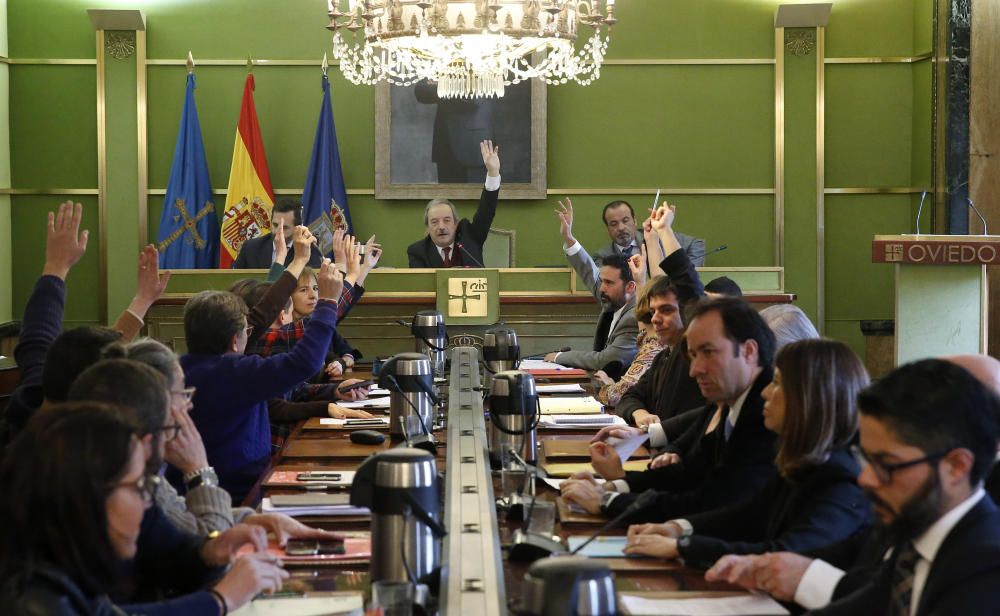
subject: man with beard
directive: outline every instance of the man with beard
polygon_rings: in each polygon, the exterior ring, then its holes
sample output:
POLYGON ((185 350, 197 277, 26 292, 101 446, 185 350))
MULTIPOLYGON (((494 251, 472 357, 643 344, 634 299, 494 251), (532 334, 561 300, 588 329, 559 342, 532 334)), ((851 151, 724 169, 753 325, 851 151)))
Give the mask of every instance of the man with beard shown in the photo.
POLYGON ((709 580, 725 580, 768 592, 780 600, 793 601, 817 614, 858 616, 960 614, 964 616, 995 614, 1000 603, 1000 511, 982 488, 983 478, 993 464, 1000 430, 1000 400, 966 370, 951 362, 935 359, 912 363, 900 368, 858 395, 861 414, 859 457, 864 461, 858 482, 872 500, 879 524, 868 532, 806 556, 779 552, 751 558, 726 556, 705 575, 709 580))
POLYGON ((484 189, 481 194, 479 205, 472 221, 464 218, 459 220, 454 206, 449 200, 442 198, 433 199, 425 206, 424 219, 427 235, 422 239, 408 246, 407 252, 409 267, 416 268, 483 267, 483 247, 496 212, 500 183, 500 161, 498 153, 498 146, 494 146, 492 141, 483 141, 479 146, 487 174, 484 189))
POLYGON ((566 203, 559 202, 560 210, 555 210, 560 220, 560 232, 564 241, 563 247, 568 259, 585 286, 589 288, 602 307, 591 351, 572 350, 547 354, 544 360, 568 366, 592 370, 602 370, 614 380, 618 379, 637 354, 638 324, 635 313, 635 305, 637 286, 625 257, 619 254, 610 255, 598 267, 572 234, 573 210, 572 202, 567 198, 566 203))
MULTIPOLYGON (((643 230, 637 228, 636 216, 632 207, 626 200, 615 200, 605 206, 602 213, 602 219, 606 227, 611 243, 597 251, 594 255, 594 260, 599 262, 611 255, 618 254, 626 258, 640 254, 642 245, 644 241, 643 230)), ((706 251, 704 240, 675 231, 676 239, 694 266, 699 267, 704 265, 706 251)), ((657 241, 655 235, 647 241, 657 241)))

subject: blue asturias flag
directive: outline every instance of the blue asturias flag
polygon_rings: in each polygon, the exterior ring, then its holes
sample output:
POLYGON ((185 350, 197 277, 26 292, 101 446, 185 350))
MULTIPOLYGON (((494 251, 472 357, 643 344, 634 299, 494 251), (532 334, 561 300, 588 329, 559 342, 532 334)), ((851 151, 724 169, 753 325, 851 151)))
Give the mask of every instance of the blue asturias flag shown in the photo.
POLYGON ((193 73, 187 75, 186 95, 171 170, 158 232, 158 249, 160 253, 160 267, 179 269, 217 268, 220 235, 203 143, 194 97, 195 81, 193 73))
POLYGON ((328 78, 324 73, 322 80, 323 98, 309 167, 303 194, 303 219, 319 242, 319 246, 324 255, 328 255, 332 249, 332 234, 335 229, 341 228, 353 233, 336 134, 330 96, 330 86, 328 78))

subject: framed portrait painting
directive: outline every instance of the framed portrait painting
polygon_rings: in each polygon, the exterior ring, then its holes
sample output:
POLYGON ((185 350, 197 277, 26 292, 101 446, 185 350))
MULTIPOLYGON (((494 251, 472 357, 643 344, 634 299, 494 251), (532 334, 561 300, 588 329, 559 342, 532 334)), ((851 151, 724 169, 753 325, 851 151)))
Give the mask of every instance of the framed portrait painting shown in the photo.
POLYGON ((546 197, 546 85, 537 79, 506 87, 503 98, 446 99, 437 97, 436 84, 425 81, 407 87, 393 86, 383 82, 376 86, 375 101, 375 197, 382 199, 401 199, 445 197, 474 199, 480 196, 485 175, 479 144, 482 140, 491 140, 499 146, 504 199, 538 199, 546 197))

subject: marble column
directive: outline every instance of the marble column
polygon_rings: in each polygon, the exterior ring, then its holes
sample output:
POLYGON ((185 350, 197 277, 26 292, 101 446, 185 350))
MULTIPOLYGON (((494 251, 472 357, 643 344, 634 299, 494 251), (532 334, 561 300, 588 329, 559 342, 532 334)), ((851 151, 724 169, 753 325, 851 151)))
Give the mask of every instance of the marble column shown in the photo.
POLYGON ((972 0, 948 0, 950 7, 947 23, 947 86, 946 99, 947 119, 944 129, 946 133, 947 209, 947 232, 951 234, 966 234, 970 232, 967 200, 969 196, 969 157, 970 51, 972 12, 972 0))

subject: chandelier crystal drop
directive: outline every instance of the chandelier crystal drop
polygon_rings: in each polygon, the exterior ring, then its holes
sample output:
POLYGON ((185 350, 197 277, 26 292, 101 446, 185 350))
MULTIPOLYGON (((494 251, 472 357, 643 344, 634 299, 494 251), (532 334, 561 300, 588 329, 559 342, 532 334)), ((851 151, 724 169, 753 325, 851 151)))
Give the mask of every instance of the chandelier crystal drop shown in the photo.
POLYGON ((503 97, 505 86, 536 78, 553 85, 573 81, 584 86, 599 78, 615 16, 615 0, 328 0, 329 30, 333 31, 332 51, 344 76, 353 83, 371 85, 384 80, 394 85, 407 86, 427 78, 437 83, 440 98, 470 98, 503 97), (576 48, 577 39, 588 34, 584 29, 590 32, 580 50, 576 48))

